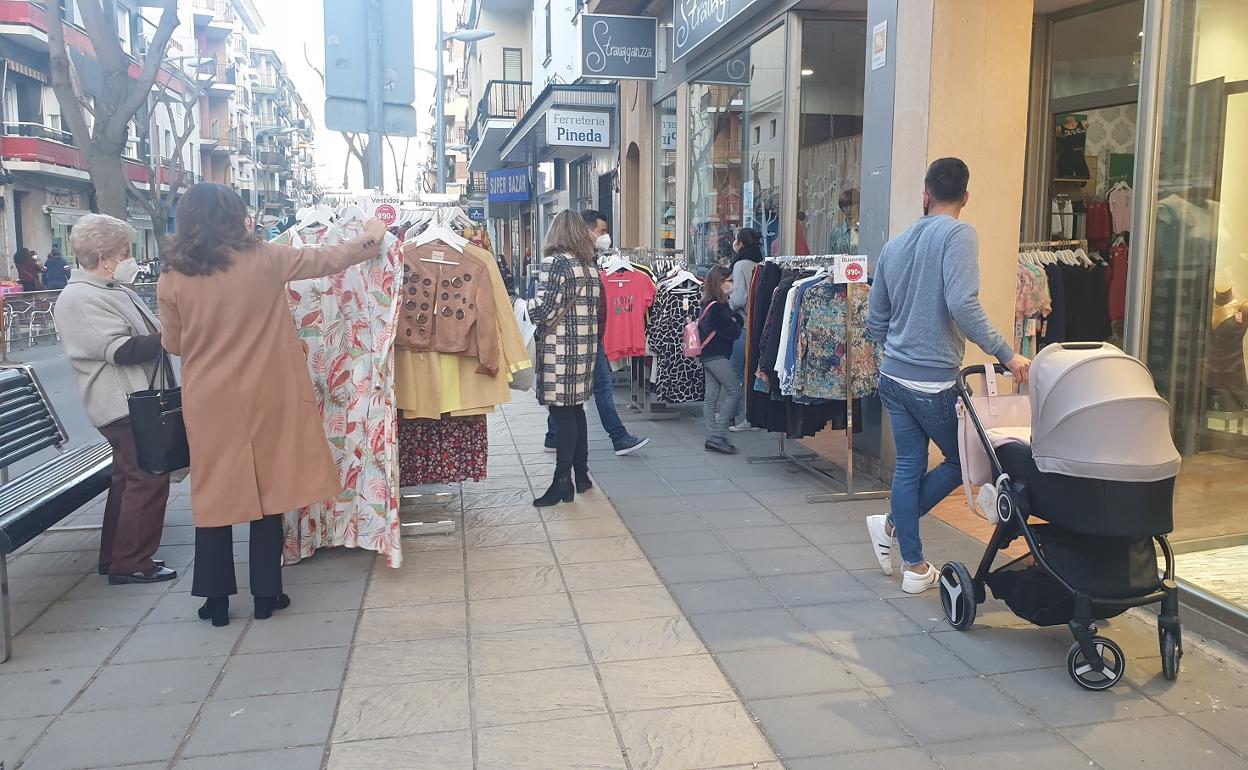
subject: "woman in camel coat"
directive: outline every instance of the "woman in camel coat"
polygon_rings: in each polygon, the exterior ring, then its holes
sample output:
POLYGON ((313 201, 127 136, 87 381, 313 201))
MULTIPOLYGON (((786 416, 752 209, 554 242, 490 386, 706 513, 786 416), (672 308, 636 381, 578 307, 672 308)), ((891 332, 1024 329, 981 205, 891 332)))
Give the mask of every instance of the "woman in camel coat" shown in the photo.
POLYGON ((176 236, 157 290, 165 350, 182 358, 183 409, 191 455, 192 504, 196 533, 193 595, 207 598, 199 616, 221 626, 228 623, 228 597, 237 592, 233 564, 231 525, 250 522, 251 591, 257 620, 289 605, 281 586, 282 514, 340 493, 339 475, 330 454, 307 367, 305 349, 298 338, 286 297, 286 282, 333 274, 378 254, 385 227, 378 219, 367 223, 364 236, 332 247, 297 248, 260 242, 245 227, 246 209, 239 195, 223 185, 202 182, 191 187, 178 203, 176 236))

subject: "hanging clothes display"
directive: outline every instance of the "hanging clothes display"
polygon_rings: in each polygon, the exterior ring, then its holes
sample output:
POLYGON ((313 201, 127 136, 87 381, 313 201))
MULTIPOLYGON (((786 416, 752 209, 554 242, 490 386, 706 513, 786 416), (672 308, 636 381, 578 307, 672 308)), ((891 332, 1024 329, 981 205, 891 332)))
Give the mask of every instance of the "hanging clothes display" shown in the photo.
POLYGON ((399 409, 400 459, 403 485, 445 484, 485 479, 488 460, 485 416, 512 399, 508 382, 514 374, 532 366, 508 297, 501 273, 493 257, 464 237, 475 226, 454 207, 425 220, 412 223, 401 250, 404 273, 399 342, 396 346, 395 383, 396 402, 399 409))
POLYGON ((656 296, 656 287, 653 278, 630 265, 609 272, 604 270, 602 278, 606 308, 606 322, 603 334, 604 351, 609 361, 617 361, 626 357, 642 356, 646 355, 646 320, 656 296))
POLYGON ((1109 284, 1110 266, 1096 251, 1085 249, 1082 241, 1054 241, 1020 245, 1015 315, 1015 342, 1025 355, 1051 343, 1105 341, 1112 336, 1109 284))
MULTIPOLYGON (((370 549, 383 555, 391 567, 398 567, 402 560, 399 531, 398 441, 395 428, 393 349, 399 304, 398 294, 402 255, 397 239, 392 238, 380 256, 328 278, 291 282, 287 296, 300 338, 307 347, 309 369, 331 452, 338 469, 343 490, 336 498, 298 510, 286 516, 284 560, 288 565, 310 556, 319 548, 339 546, 370 549)), ((361 229, 359 221, 342 226, 285 233, 282 238, 306 244, 329 243, 354 236, 361 229)))
POLYGON ((865 325, 870 288, 856 285, 853 290, 853 313, 848 312, 849 291, 844 284, 832 284, 822 270, 781 269, 771 258, 755 272, 748 304, 747 375, 747 418, 751 424, 795 439, 812 436, 827 427, 841 431, 848 426, 849 403, 852 397, 856 431, 861 430, 858 399, 874 393, 878 384, 878 368, 883 354, 868 336, 865 325), (852 389, 845 368, 847 352, 852 376, 852 389))
POLYGON ((683 331, 685 323, 698 315, 700 307, 699 289, 689 289, 690 283, 682 282, 674 284, 661 284, 657 291, 650 323, 647 328, 647 339, 655 357, 653 395, 656 400, 670 404, 701 402, 704 397, 704 380, 702 368, 697 359, 683 354, 683 331))

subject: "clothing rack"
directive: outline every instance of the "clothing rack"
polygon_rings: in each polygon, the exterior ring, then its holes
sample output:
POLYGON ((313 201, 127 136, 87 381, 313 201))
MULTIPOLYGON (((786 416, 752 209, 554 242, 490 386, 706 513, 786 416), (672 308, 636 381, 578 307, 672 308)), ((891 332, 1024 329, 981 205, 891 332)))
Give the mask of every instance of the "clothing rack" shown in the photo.
POLYGON ((1031 249, 1076 246, 1082 248, 1087 249, 1087 241, 1080 239, 1070 239, 1066 240, 1039 241, 1027 242, 1023 242, 1019 244, 1019 251, 1031 249))
MULTIPOLYGON (((680 413, 667 410, 667 404, 651 401, 647 383, 645 362, 647 356, 632 356, 630 360, 629 385, 630 389, 629 409, 649 420, 664 420, 679 417, 680 413)), ((683 250, 644 248, 621 248, 614 251, 627 258, 631 262, 648 267, 658 275, 675 269, 689 269, 689 264, 683 250)))
MULTIPOLYGON (((814 493, 807 495, 807 503, 835 502, 850 499, 880 499, 888 497, 889 491, 878 489, 857 490, 854 477, 853 363, 852 356, 852 345, 849 340, 854 320, 853 297, 858 285, 854 283, 846 283, 846 351, 844 360, 846 376, 846 420, 845 437, 846 459, 843 481, 827 471, 813 465, 811 461, 822 456, 815 452, 797 454, 789 451, 787 437, 782 434, 778 442, 778 452, 774 455, 746 457, 749 464, 790 463, 830 484, 840 487, 843 491, 827 493, 814 493)), ((800 267, 833 268, 838 255, 785 255, 765 257, 766 260, 785 267, 800 267)))

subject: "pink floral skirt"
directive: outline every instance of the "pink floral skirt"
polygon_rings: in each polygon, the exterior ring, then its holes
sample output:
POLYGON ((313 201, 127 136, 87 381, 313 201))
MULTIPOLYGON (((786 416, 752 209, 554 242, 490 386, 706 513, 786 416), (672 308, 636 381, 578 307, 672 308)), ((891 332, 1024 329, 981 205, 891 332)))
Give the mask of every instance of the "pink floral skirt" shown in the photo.
POLYGON ((399 449, 400 483, 402 487, 484 480, 487 472, 488 450, 487 422, 484 416, 438 419, 399 420, 399 449))

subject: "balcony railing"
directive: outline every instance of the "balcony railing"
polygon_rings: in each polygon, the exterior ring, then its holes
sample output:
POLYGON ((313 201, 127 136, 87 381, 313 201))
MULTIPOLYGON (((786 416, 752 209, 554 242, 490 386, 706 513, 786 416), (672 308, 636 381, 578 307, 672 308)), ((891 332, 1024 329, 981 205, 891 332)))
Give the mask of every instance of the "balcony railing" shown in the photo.
POLYGON ((40 123, 24 122, 5 122, 4 127, 4 135, 9 136, 17 136, 41 138, 73 146, 72 135, 68 132, 46 126, 40 123))
POLYGON ((256 155, 258 163, 265 166, 280 168, 289 168, 289 163, 284 152, 267 150, 258 152, 256 155))
POLYGON ((487 121, 491 119, 519 119, 532 99, 531 83, 526 81, 492 80, 487 83, 484 94, 478 103, 473 123, 468 132, 468 144, 471 148, 476 146, 487 121))
POLYGON ((277 77, 275 73, 263 73, 254 75, 254 88, 262 90, 273 91, 277 90, 277 77))
POLYGON ((468 177, 466 183, 466 195, 471 198, 485 197, 487 194, 487 176, 485 172, 472 172, 468 177))

